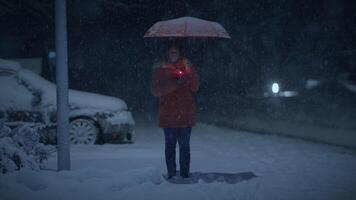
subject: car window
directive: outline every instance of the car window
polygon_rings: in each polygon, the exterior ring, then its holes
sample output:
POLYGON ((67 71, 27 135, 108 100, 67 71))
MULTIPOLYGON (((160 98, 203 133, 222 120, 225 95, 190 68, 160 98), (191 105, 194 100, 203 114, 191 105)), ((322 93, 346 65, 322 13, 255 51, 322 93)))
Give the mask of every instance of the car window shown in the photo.
POLYGON ((0 75, 0 83, 1 87, 0 98, 0 109, 3 110, 15 109, 18 110, 31 110, 32 106, 31 103, 33 99, 33 94, 24 86, 18 82, 15 75, 9 75, 11 74, 5 75, 3 72, 3 75, 0 75))

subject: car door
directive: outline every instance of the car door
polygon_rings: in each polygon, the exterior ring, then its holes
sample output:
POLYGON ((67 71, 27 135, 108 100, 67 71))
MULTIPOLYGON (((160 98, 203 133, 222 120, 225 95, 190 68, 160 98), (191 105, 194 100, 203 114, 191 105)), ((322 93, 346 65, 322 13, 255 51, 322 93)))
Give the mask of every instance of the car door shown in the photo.
POLYGON ((5 118, 5 123, 10 126, 15 126, 26 123, 43 122, 43 117, 41 112, 33 108, 33 104, 35 97, 33 93, 19 81, 14 71, 4 69, 0 69, 0 89, 1 87, 0 96, 0 117, 5 118))

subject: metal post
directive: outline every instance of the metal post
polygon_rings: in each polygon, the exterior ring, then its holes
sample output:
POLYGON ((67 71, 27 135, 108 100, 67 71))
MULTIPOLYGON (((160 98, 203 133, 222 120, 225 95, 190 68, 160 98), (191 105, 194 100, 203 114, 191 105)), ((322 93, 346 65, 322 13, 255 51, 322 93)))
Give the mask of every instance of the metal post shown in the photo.
POLYGON ((56 74, 57 96, 57 149, 58 155, 57 162, 58 170, 70 170, 70 154, 69 131, 69 125, 68 92, 68 67, 67 44, 66 5, 66 0, 55 0, 55 21, 56 63, 56 74))

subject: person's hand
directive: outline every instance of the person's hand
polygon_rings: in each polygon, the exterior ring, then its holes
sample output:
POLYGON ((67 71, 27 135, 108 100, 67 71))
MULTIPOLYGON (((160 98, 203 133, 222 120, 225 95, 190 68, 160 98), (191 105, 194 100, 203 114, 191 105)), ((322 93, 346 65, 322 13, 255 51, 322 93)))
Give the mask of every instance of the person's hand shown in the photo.
POLYGON ((176 81, 177 85, 181 85, 185 83, 188 77, 187 76, 187 75, 184 70, 180 69, 175 69, 177 70, 173 70, 175 71, 173 72, 176 78, 176 81))
POLYGON ((180 85, 184 84, 187 80, 187 76, 185 75, 178 77, 176 82, 177 82, 178 85, 180 85))

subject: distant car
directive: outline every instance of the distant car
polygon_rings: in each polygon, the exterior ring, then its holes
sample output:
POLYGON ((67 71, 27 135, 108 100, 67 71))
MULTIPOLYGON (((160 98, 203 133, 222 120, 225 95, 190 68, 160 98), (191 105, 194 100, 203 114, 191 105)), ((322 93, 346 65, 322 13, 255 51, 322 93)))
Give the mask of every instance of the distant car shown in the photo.
POLYGON ((339 84, 340 82, 344 87, 345 88, 352 92, 356 93, 356 72, 352 72, 354 73, 348 73, 340 74, 338 77, 339 84))
MULTIPOLYGON (((43 123, 50 130, 54 130, 56 123, 56 86, 35 73, 29 70, 22 68, 17 62, 0 59, 0 118, 4 118, 7 125, 11 126, 15 126, 26 123, 43 123)), ((108 141, 131 142, 134 131, 134 127, 135 123, 124 101, 118 98, 91 93, 73 90, 69 90, 70 128, 69 126, 70 141, 75 144, 88 144, 108 142, 108 141)), ((55 140, 55 134, 52 132, 53 136, 55 140)))

